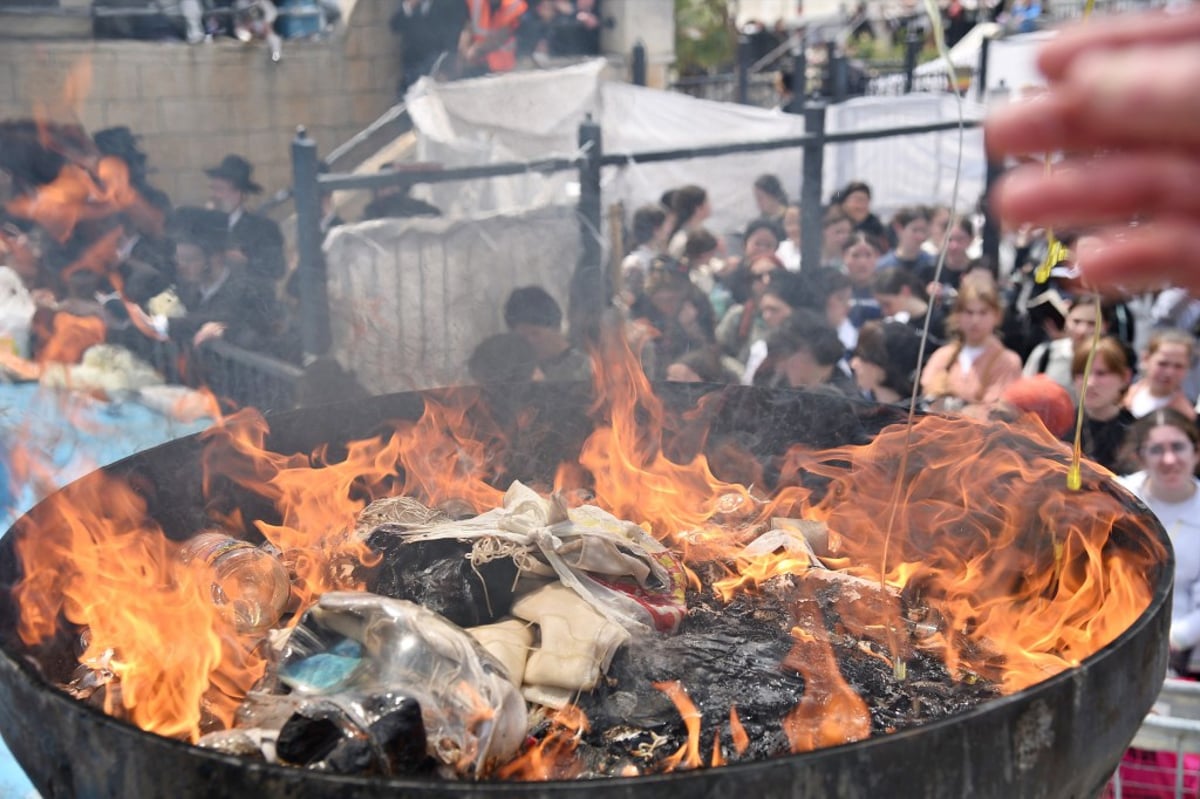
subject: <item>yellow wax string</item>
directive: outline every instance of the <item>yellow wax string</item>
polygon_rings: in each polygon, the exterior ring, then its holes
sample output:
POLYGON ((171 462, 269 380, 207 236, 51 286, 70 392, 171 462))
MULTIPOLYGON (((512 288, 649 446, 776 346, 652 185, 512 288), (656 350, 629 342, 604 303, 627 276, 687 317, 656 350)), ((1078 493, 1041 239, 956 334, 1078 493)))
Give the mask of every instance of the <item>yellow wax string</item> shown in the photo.
POLYGON ((1089 352, 1085 364, 1079 397, 1071 464, 1067 476, 1067 488, 1072 491, 1079 491, 1082 486, 1081 468, 1082 450, 1082 430, 1084 415, 1084 398, 1090 379, 1096 352, 1101 336, 1103 321, 1101 302, 1098 294, 1095 303, 1095 324, 1089 352))
MULTIPOLYGON (((1071 463, 1068 471, 1066 483, 1069 491, 1079 491, 1082 487, 1081 462, 1082 458, 1082 430, 1084 415, 1084 399, 1091 375, 1096 352, 1101 336, 1103 325, 1103 317, 1100 297, 1097 293, 1095 301, 1095 324, 1089 352, 1085 364, 1079 397, 1071 463)), ((1081 16, 1086 21, 1093 9, 1095 0, 1087 0, 1081 16)), ((1058 243, 1050 232, 1051 252, 1058 243)), ((1049 169, 1049 156, 1047 156, 1047 169, 1049 169)), ((1049 268, 1045 274, 1049 278, 1049 268)), ((1051 259, 1048 253, 1047 261, 1051 259)))

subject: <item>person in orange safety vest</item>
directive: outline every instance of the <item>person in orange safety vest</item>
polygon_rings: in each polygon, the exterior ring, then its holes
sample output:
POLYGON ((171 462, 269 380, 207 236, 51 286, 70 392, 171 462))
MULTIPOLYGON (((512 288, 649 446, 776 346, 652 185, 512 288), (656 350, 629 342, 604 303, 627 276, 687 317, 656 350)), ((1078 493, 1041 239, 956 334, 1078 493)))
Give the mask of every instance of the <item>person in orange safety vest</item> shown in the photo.
POLYGON ((516 32, 522 16, 527 10, 526 0, 465 0, 469 14, 468 24, 460 40, 459 50, 463 72, 467 74, 481 74, 488 71, 497 72, 510 71, 516 66, 516 32))

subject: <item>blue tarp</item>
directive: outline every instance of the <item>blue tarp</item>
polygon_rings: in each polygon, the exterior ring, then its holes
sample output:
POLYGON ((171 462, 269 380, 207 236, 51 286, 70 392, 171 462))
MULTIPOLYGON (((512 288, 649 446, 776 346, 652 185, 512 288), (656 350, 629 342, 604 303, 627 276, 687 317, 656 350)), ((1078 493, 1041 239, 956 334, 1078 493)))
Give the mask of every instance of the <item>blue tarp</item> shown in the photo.
MULTIPOLYGON (((111 403, 99 401, 83 394, 40 389, 36 384, 0 384, 0 518, 0 531, 7 531, 14 520, 40 499, 34 486, 20 481, 14 473, 10 453, 17 448, 36 457, 55 486, 61 486, 99 467, 173 439, 191 434, 206 428, 211 421, 182 422, 168 418, 134 401, 111 403)), ((6 747, 0 744, 0 797, 9 798, 37 797, 37 793, 6 747)))

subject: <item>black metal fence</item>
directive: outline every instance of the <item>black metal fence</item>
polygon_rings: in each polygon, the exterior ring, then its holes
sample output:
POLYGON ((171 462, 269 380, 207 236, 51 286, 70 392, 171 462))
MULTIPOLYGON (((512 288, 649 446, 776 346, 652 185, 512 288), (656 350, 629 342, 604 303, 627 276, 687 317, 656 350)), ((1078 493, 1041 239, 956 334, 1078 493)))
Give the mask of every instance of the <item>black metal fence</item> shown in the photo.
POLYGON ((798 148, 803 151, 801 190, 803 263, 817 263, 820 259, 824 154, 826 146, 868 140, 938 132, 979 125, 974 121, 953 121, 827 134, 825 103, 809 103, 804 110, 805 134, 786 138, 615 155, 604 154, 601 127, 589 119, 579 127, 580 156, 505 163, 428 172, 384 172, 360 175, 320 173, 316 144, 301 128, 292 144, 294 198, 297 215, 298 274, 303 348, 308 360, 326 355, 330 344, 330 321, 319 227, 321 194, 335 191, 366 190, 539 173, 578 171, 580 187, 579 210, 581 253, 572 281, 568 312, 573 324, 586 322, 611 301, 611 292, 602 261, 602 249, 598 234, 602 227, 601 171, 605 167, 619 167, 669 161, 798 148))

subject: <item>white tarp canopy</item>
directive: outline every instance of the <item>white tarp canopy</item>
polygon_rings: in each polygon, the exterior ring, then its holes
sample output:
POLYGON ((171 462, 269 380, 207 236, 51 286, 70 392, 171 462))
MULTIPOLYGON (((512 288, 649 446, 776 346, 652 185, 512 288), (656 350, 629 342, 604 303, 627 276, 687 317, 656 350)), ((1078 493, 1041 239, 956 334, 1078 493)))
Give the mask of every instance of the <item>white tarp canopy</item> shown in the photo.
MULTIPOLYGON (((601 80, 605 62, 597 60, 566 68, 515 73, 450 83, 421 79, 406 97, 418 137, 418 158, 452 167, 575 155, 578 151, 578 127, 589 115, 601 125, 605 154, 619 154, 794 137, 805 133, 803 117, 754 107, 701 100, 685 95, 601 80)), ((719 234, 735 233, 757 214, 750 185, 759 174, 776 173, 791 197, 799 198, 802 158, 799 148, 644 164, 634 162, 604 171, 602 204, 624 203, 627 215, 640 204, 657 201, 664 190, 691 182, 707 189, 714 213, 708 225, 719 234)), ((875 209, 885 215, 905 203, 950 203, 959 152, 959 132, 951 131, 827 146, 822 200, 850 179, 865 179, 873 188, 875 209)), ((513 211, 573 200, 578 190, 576 173, 568 171, 555 175, 527 174, 519 177, 439 185, 426 190, 445 212, 466 217, 499 210, 513 211)), ((959 111, 951 95, 915 94, 899 97, 861 98, 828 108, 826 131, 835 132, 955 120, 959 111)), ((958 208, 973 207, 984 188, 985 161, 980 130, 972 129, 963 136, 958 208)), ((983 108, 967 101, 963 110, 967 119, 980 119, 983 108)))

